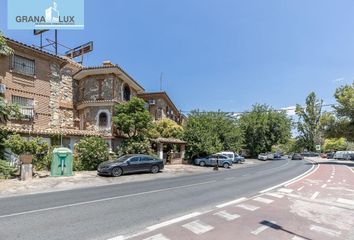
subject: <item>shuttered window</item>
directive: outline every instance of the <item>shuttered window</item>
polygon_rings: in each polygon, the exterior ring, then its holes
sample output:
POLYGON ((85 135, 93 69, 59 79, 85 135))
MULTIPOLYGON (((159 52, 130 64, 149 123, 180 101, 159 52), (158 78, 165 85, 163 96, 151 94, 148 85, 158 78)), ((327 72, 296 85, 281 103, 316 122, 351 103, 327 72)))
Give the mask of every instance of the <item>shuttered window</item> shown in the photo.
POLYGON ((35 74, 35 61, 31 59, 26 58, 18 55, 13 55, 12 58, 12 70, 19 73, 30 76, 34 76, 35 74))

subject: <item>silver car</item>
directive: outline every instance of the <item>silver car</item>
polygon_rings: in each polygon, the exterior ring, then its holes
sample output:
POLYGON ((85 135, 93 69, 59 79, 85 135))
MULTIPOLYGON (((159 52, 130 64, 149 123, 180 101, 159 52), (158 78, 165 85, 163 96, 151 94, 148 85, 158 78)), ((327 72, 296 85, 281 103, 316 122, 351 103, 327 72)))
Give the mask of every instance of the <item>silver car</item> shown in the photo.
POLYGON ((230 158, 224 155, 220 154, 214 154, 209 156, 195 159, 194 163, 197 165, 202 166, 216 166, 216 165, 218 161, 218 166, 226 168, 230 168, 228 167, 232 166, 233 160, 230 158))
POLYGON ((268 159, 268 154, 262 153, 261 152, 258 156, 258 160, 263 160, 264 161, 268 159))

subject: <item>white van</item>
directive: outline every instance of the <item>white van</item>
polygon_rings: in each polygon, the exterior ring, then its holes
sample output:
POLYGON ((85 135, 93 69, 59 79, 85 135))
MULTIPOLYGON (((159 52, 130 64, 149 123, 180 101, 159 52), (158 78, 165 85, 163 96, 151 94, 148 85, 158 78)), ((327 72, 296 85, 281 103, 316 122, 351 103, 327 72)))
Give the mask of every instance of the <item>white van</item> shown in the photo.
POLYGON ((333 158, 336 159, 341 160, 345 160, 349 159, 351 154, 354 154, 354 151, 338 151, 334 154, 333 158))

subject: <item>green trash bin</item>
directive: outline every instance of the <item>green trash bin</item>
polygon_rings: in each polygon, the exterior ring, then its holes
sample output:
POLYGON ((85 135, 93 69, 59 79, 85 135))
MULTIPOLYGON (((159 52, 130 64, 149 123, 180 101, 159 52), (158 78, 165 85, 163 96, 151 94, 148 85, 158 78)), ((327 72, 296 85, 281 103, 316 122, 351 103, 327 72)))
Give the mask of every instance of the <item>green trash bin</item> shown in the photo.
POLYGON ((51 164, 51 176, 72 176, 73 174, 73 154, 71 150, 67 148, 55 148, 53 151, 53 158, 51 164))

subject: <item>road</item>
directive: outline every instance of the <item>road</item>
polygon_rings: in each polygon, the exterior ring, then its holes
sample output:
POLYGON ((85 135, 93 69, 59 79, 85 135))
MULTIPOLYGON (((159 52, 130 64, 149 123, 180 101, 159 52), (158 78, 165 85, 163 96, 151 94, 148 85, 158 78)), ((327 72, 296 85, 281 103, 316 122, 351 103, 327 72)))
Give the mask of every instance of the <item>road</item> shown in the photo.
POLYGON ((106 239, 138 232, 149 226, 196 211, 200 212, 205 211, 218 204, 242 197, 248 197, 256 194, 260 191, 295 177, 311 168, 311 164, 306 161, 292 161, 287 159, 274 161, 249 167, 232 169, 226 171, 212 172, 203 174, 142 182, 129 183, 64 191, 5 198, 0 199, 0 239, 93 239, 106 239))

